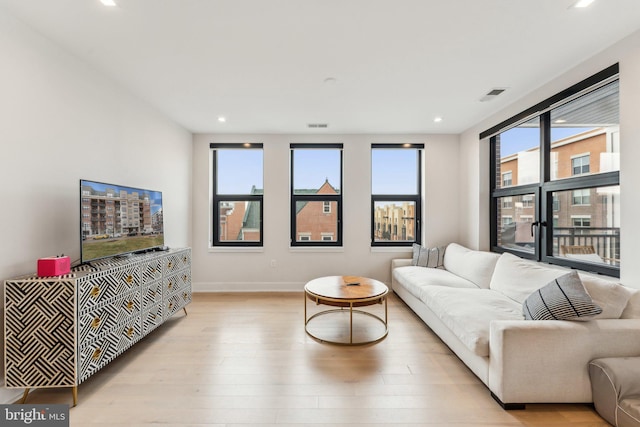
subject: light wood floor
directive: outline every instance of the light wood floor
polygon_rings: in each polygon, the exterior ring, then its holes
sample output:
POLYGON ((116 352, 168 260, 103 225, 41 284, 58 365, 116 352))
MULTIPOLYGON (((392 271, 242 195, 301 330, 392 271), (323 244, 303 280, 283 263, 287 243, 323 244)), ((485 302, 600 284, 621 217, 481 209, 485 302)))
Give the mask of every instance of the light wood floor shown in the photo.
MULTIPOLYGON (((608 425, 588 405, 528 405, 525 411, 503 411, 491 397, 488 390, 396 296, 389 297, 390 333, 381 343, 362 347, 344 347, 319 343, 304 333, 302 293, 247 294, 195 294, 186 317, 181 312, 78 388, 79 404, 70 411, 71 426, 133 426, 155 424, 179 426, 316 426, 574 426, 591 427, 608 425)), ((71 389, 39 389, 30 394, 28 403, 71 403, 71 389)))

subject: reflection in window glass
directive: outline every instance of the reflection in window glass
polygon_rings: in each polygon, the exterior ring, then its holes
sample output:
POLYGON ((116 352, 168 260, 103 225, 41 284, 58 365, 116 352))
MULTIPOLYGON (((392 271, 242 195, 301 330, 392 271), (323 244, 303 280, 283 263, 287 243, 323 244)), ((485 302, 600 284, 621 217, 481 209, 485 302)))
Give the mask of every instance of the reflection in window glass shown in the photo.
POLYGON ((619 163, 620 144, 619 137, 619 98, 618 94, 619 82, 615 81, 563 105, 551 110, 551 180, 566 178, 577 175, 594 174, 620 170, 619 163))
POLYGON ((535 218, 536 204, 535 195, 531 194, 525 194, 527 195, 504 197, 498 199, 498 219, 500 226, 498 233, 498 245, 504 248, 522 251, 530 253, 534 253, 535 249, 535 239, 531 234, 531 225, 535 218))
POLYGON ((539 182, 540 156, 539 148, 540 144, 540 128, 539 117, 533 119, 499 134, 496 139, 496 163, 498 166, 496 183, 498 188, 535 183, 539 182))
POLYGON ((560 209, 554 213, 553 234, 553 255, 589 262, 598 262, 618 266, 620 261, 620 186, 613 186, 578 190, 554 192, 552 196, 560 201, 560 209), (582 197, 589 197, 591 203, 585 204, 574 203, 577 192, 582 197))

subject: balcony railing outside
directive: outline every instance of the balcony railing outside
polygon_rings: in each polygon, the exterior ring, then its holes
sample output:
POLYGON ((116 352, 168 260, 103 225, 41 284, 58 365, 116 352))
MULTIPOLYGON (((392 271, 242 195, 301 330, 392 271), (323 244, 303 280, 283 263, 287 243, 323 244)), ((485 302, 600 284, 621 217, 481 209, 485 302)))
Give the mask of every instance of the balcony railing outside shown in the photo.
POLYGON ((594 252, 601 258, 603 263, 614 266, 620 266, 620 228, 616 227, 553 227, 553 256, 563 256, 560 250, 561 246, 577 246, 592 247, 594 252))

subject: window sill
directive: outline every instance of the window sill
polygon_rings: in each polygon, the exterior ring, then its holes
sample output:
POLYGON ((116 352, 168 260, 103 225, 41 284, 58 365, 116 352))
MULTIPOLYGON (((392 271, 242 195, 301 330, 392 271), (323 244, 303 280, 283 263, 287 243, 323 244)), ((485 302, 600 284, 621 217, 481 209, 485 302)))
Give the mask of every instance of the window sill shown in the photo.
POLYGON ((316 246, 318 247, 310 246, 305 246, 297 247, 289 246, 289 252, 296 253, 344 253, 344 247, 324 247, 316 246))
POLYGON ((370 252, 373 253, 412 253, 414 249, 410 246, 406 247, 402 246, 401 247, 385 246, 374 246, 370 247, 370 252))
POLYGON ((257 247, 247 246, 243 247, 237 246, 217 246, 215 247, 209 247, 208 250, 209 253, 260 253, 264 252, 264 247, 257 247))

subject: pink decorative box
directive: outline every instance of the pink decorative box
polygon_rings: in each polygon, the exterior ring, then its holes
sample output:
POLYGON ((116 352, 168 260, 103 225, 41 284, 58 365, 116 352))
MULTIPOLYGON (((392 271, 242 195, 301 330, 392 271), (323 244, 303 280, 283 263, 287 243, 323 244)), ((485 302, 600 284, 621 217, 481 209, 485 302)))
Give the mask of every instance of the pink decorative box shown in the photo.
POLYGON ((40 277, 57 276, 64 275, 70 273, 70 258, 67 256, 61 256, 59 257, 51 257, 38 259, 37 264, 37 275, 40 277))

